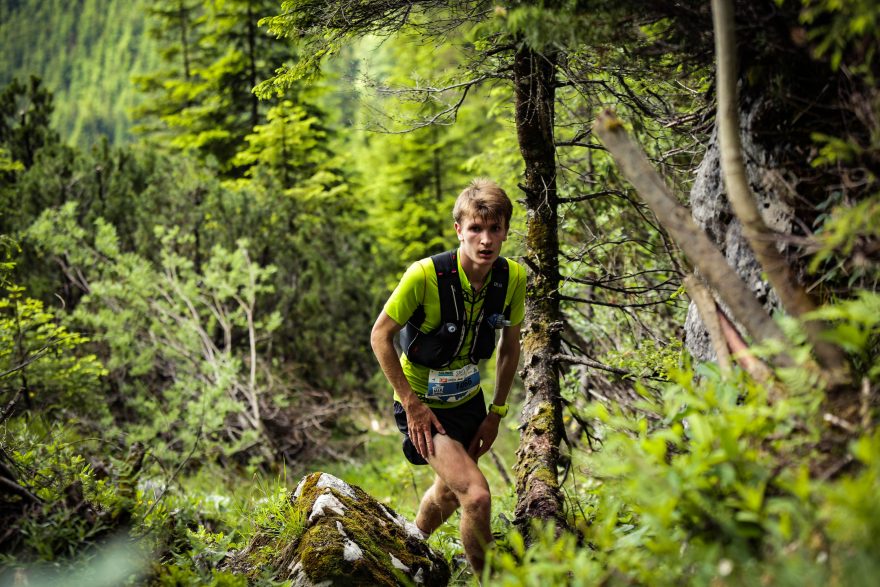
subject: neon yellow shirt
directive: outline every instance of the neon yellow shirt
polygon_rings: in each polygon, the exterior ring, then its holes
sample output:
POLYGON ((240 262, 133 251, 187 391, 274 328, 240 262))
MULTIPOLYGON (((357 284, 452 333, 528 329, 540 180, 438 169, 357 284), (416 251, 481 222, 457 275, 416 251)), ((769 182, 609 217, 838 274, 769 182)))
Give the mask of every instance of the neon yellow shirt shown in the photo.
MULTIPOLYGON (((440 304, 436 272, 430 257, 411 264, 384 306, 384 310, 397 324, 404 326, 419 305, 424 306, 425 318, 419 329, 424 333, 433 332, 440 324, 440 304)), ((461 266, 460 255, 456 255, 467 320, 467 329, 464 345, 447 369, 453 370, 472 364, 468 355, 474 334, 474 327, 489 288, 484 286, 479 292, 474 292, 461 266)), ((524 304, 526 281, 526 270, 514 260, 506 259, 509 266, 508 284, 503 308, 511 307, 510 322, 515 326, 522 322, 525 312, 524 304)), ((401 354, 400 360, 403 371, 410 385, 420 400, 431 407, 446 408, 462 404, 479 392, 479 388, 468 396, 456 402, 438 402, 426 397, 430 368, 411 362, 405 354, 401 354)), ((491 283, 491 271, 485 282, 491 283)), ((395 393, 395 400, 400 400, 395 393)))

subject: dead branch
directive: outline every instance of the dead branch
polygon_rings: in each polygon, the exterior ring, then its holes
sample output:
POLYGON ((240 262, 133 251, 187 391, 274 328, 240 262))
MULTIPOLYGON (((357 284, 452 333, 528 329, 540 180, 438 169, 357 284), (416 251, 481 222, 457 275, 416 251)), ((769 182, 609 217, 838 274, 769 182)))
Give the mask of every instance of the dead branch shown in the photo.
MULTIPOLYGON (((624 369, 606 365, 597 361, 584 357, 565 354, 558 354, 554 356, 555 361, 581 365, 627 377, 649 379, 659 381, 666 381, 666 379, 650 376, 642 376, 624 369)), ((598 399, 608 399, 599 397, 598 399)))
MULTIPOLYGON (((735 327, 723 312, 719 310, 716 314, 724 337, 731 354, 740 366, 755 380, 770 385, 773 381, 773 373, 762 361, 754 356, 749 349, 747 344, 735 327)), ((773 392, 775 388, 771 387, 769 391, 773 392)))
POLYGON ((650 307, 660 305, 664 305, 668 303, 678 303, 677 298, 670 297, 655 301, 635 303, 617 303, 601 301, 594 299, 590 299, 573 296, 562 295, 558 296, 561 301, 568 301, 621 309, 624 308, 637 308, 650 307))
POLYGON ((709 336, 714 349, 719 367, 723 376, 728 377, 731 373, 732 366, 728 347, 721 328, 715 301, 708 289, 704 287, 697 277, 692 274, 684 278, 685 286, 691 298, 694 302, 709 336))

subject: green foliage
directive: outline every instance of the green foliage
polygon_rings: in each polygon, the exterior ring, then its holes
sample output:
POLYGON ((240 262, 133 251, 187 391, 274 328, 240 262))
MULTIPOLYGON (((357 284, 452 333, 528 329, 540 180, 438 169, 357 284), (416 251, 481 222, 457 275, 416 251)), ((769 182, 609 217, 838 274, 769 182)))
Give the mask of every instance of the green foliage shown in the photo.
MULTIPOLYGON (((332 75, 340 67, 348 79, 365 79, 355 85, 356 96, 362 104, 351 123, 354 127, 339 148, 349 153, 348 165, 356 170, 353 179, 364 199, 373 256, 381 265, 383 296, 395 285, 406 266, 418 259, 452 247, 455 241, 451 211, 456 195, 475 177, 485 176, 496 180, 515 198, 515 182, 486 157, 488 138, 497 136, 506 112, 491 111, 491 106, 504 98, 493 97, 485 87, 472 89, 463 105, 453 113, 442 115, 459 97, 460 89, 441 90, 460 81, 462 73, 456 66, 460 57, 453 47, 426 43, 415 34, 403 34, 381 42, 368 38, 356 43, 356 53, 370 53, 369 63, 340 59, 327 65, 332 75), (433 116, 441 116, 442 124, 425 125, 433 116), (365 132, 360 127, 379 132, 365 132)), ((454 33, 456 42, 467 42, 462 33, 454 33)), ((516 254, 515 246, 505 247, 505 255, 516 254)))
POLYGON ((880 239, 880 195, 876 195, 853 205, 839 205, 832 210, 816 236, 819 247, 810 264, 810 271, 817 272, 826 263, 833 260, 846 264, 852 278, 856 278, 866 273, 871 277, 876 278, 876 270, 873 266, 870 250, 880 239))
POLYGON ((853 163, 863 154, 863 149, 857 145, 843 139, 822 133, 813 133, 812 138, 813 142, 819 147, 819 153, 811 162, 811 166, 818 167, 829 165, 853 163))
POLYGON ((266 124, 254 126, 252 134, 247 135, 248 148, 238 152, 233 160, 233 165, 248 168, 247 175, 254 176, 258 170, 271 172, 280 182, 283 188, 288 189, 313 175, 319 165, 325 163, 327 158, 326 133, 317 128, 320 122, 317 117, 309 115, 305 108, 286 100, 268 110, 266 124))
MULTIPOLYGON (((345 476, 411 516, 431 474, 401 460, 397 431, 362 439, 367 420, 341 416, 374 388, 384 389, 364 334, 406 263, 454 244, 449 211, 454 195, 474 176, 491 176, 516 200, 522 165, 513 114, 508 58, 518 43, 564 53, 556 104, 559 174, 562 294, 595 303, 565 302, 572 346, 639 375, 672 379, 661 391, 635 387, 642 399, 625 411, 596 404, 587 410, 604 450, 587 454, 575 441, 567 491, 574 536, 537 529, 529 546, 497 515, 492 530, 503 537, 488 580, 500 584, 854 584, 877 575, 878 436, 867 433, 852 446, 858 469, 830 482, 810 474, 821 428, 814 374, 798 366, 779 373, 795 389, 790 397, 768 404, 767 391, 742 375, 723 381, 710 366, 678 369, 683 308, 673 247, 589 136, 588 125, 599 108, 614 105, 680 194, 687 192, 708 135, 704 108, 712 77, 681 56, 709 30, 684 27, 686 43, 675 47, 679 25, 705 21, 705 2, 676 3, 677 17, 658 18, 646 4, 638 27, 616 22, 638 3, 541 2, 516 2, 471 13, 477 3, 395 2, 346 3, 348 20, 331 18, 342 2, 289 1, 264 22, 277 35, 306 40, 298 55, 255 24, 279 8, 271 2, 181 0, 150 3, 152 38, 142 33, 144 6, 102 0, 60 5, 56 0, 25 9, 3 7, 4 55, 31 45, 30 63, 46 63, 48 88, 89 86, 83 100, 71 100, 59 89, 55 120, 81 120, 63 139, 96 143, 88 152, 62 146, 50 126, 53 100, 40 84, 10 86, 3 94, 0 151, 0 233, 30 229, 16 276, 33 298, 12 284, 12 266, 0 268, 8 292, 0 307, 0 373, 47 349, 36 361, 0 379, 4 402, 23 388, 32 413, 94 425, 114 415, 102 438, 144 441, 152 450, 142 484, 128 474, 119 447, 92 446, 70 428, 38 418, 3 420, 3 454, 14 454, 18 479, 46 502, 35 514, 14 519, 17 547, 3 562, 58 560, 97 546, 128 515, 138 536, 155 551, 150 583, 240 585, 242 580, 218 569, 225 555, 258 528, 281 543, 301 533, 303 517, 292 515, 286 483, 277 481, 258 502, 236 495, 241 463, 272 464, 280 453, 306 469, 309 443, 339 452, 340 440, 359 444, 354 463, 335 463, 345 476), (138 113, 146 144, 119 149, 93 139, 100 134, 125 136, 120 110, 131 105, 128 92, 107 82, 149 70, 137 80, 147 99, 138 113), (253 85, 266 96, 285 89, 285 101, 255 102, 253 85), (318 81, 321 66, 329 75, 309 93, 299 80, 318 81), (479 79, 462 103, 459 84, 479 79), (79 483, 85 498, 71 501, 69 489, 79 483), (74 515, 76 501, 96 517, 74 515), (55 291, 63 297, 67 309, 55 309, 55 291)), ((820 247, 813 267, 869 281, 878 237, 876 198, 829 197, 814 226, 820 247)), ((877 37, 872 3, 804 0, 802 18, 816 51, 870 83, 877 37)), ((833 323, 829 336, 857 357, 859 371, 876 382, 877 295, 865 292, 814 315, 833 323)), ((836 138, 827 132, 815 135, 818 170, 872 166, 876 135, 836 138)), ((449 559, 461 553, 455 517, 430 539, 449 559)), ((516 497, 487 465, 497 510, 509 515, 516 497)), ((517 214, 505 254, 522 253, 523 214, 517 214)), ((505 432, 503 462, 514 460, 514 429, 505 432)), ((856 116, 871 117, 871 108, 852 108, 856 116)), ((578 404, 579 383, 565 398, 578 404)))
POLYGON ((5 41, 0 47, 0 85, 6 85, 14 78, 26 78, 31 75, 39 76, 47 88, 57 96, 56 107, 51 117, 52 128, 60 132, 66 142, 86 147, 106 138, 116 144, 129 141, 131 124, 128 111, 142 100, 129 76, 148 70, 156 65, 155 44, 145 33, 144 11, 151 2, 115 0, 84 0, 74 3, 57 0, 42 0, 38 2, 5 2, 0 9, 0 35, 5 41))
POLYGON ((0 147, 0 182, 5 183, 10 182, 16 173, 24 170, 24 164, 11 158, 8 150, 4 147, 0 147))
POLYGON ((575 535, 568 533, 557 538, 555 530, 552 526, 536 526, 533 532, 533 538, 527 548, 523 536, 514 529, 501 540, 496 542, 496 549, 490 552, 482 580, 483 584, 488 584, 509 587, 548 585, 576 585, 599 584, 608 577, 594 557, 590 549, 578 545, 575 535))
POLYGON ((27 232, 40 247, 66 258, 89 277, 89 290, 74 314, 77 321, 98 334, 110 351, 107 365, 114 379, 122 380, 125 392, 120 399, 139 415, 130 423, 132 439, 150 441, 159 436, 153 450, 163 458, 192 449, 201 441, 203 454, 235 454, 256 444, 267 457, 268 443, 260 415, 264 405, 275 405, 280 399, 258 374, 257 346, 279 326, 279 314, 258 311, 258 301, 273 289, 269 282, 275 268, 259 266, 250 259, 247 241, 240 241, 234 251, 216 245, 200 270, 176 248, 192 244, 192 235, 181 235, 177 229, 159 229, 162 246, 158 267, 135 254, 121 252, 114 228, 98 219, 94 238, 76 223, 76 207, 73 201, 60 210, 48 210, 27 232), (166 378, 166 385, 156 385, 155 377, 166 378), (233 344, 240 337, 247 341, 245 345, 233 344))
POLYGON ((594 34, 599 23, 596 12, 588 12, 584 10, 582 3, 575 0, 565 0, 561 2, 543 2, 515 1, 510 3, 510 8, 496 7, 493 14, 494 18, 485 23, 487 28, 498 27, 499 20, 508 34, 520 39, 527 45, 537 51, 543 52, 561 47, 573 47, 583 42, 585 38, 594 34))
POLYGON ((6 261, 2 270, 0 310, 0 398, 9 411, 23 402, 26 409, 62 417, 83 419, 96 427, 109 423, 109 413, 105 404, 94 392, 100 380, 107 372, 94 354, 83 352, 89 339, 78 332, 67 330, 65 314, 54 308, 47 308, 43 302, 26 296, 24 288, 14 283, 8 278, 16 263, 12 261, 6 261))
MULTIPOLYGON (((813 50, 817 56, 828 58, 832 68, 837 69, 843 63, 859 74, 873 75, 873 66, 878 46, 880 23, 875 3, 870 0, 801 0, 800 22, 808 26, 807 36, 814 44, 813 50)), ((783 0, 776 0, 781 4, 783 0)))
POLYGON ((84 354, 78 349, 90 340, 76 332, 71 332, 62 324, 57 310, 47 310, 42 302, 25 296, 23 287, 8 284, 5 288, 6 295, 0 301, 0 363, 0 395, 4 402, 14 401, 21 392, 26 406, 50 413, 54 412, 91 419, 94 425, 107 422, 109 415, 105 404, 92 391, 99 386, 99 379, 108 373, 94 354, 84 354))
POLYGON ((265 541, 254 554, 255 560, 260 561, 266 561, 274 559, 278 554, 297 542, 306 529, 307 513, 295 507, 292 491, 277 483, 268 488, 262 504, 254 510, 252 517, 252 535, 261 535, 265 541))
MULTIPOLYGON (((37 151, 47 145, 57 143, 59 139, 58 134, 50 128, 49 122, 54 109, 53 95, 42 84, 41 79, 32 75, 27 85, 15 78, 0 92, 0 148, 4 154, 3 172, 18 171, 33 166, 37 151)), ((4 183, 0 183, 0 187, 4 187, 4 183)))
POLYGON ((681 361, 682 345, 681 341, 673 341, 668 345, 659 345, 655 340, 642 340, 635 348, 609 352, 606 359, 608 365, 627 370, 636 377, 654 377, 666 379, 671 371, 677 368, 681 361))
POLYGON ((880 528, 880 508, 875 497, 880 483, 880 431, 875 430, 872 434, 861 437, 852 445, 851 454, 861 464, 861 470, 851 477, 844 478, 820 489, 822 503, 819 513, 832 541, 831 547, 840 561, 843 576, 854 577, 874 577, 880 568, 876 554, 880 545, 878 539, 880 528))
MULTIPOLYGON (((25 508, 12 492, 3 497, 4 526, 11 530, 5 537, 5 562, 59 561, 89 552, 115 531, 126 518, 133 506, 131 495, 118 489, 125 472, 125 467, 115 466, 97 471, 83 454, 83 444, 91 443, 91 439, 81 437, 73 427, 51 422, 38 416, 11 418, 0 430, 0 446, 4 460, 4 470, 17 472, 17 483, 39 499, 25 508), (17 517, 9 514, 18 508, 21 513, 17 517)), ((75 563, 80 565, 88 563, 87 559, 75 563)))
POLYGON ((666 386, 658 402, 643 402, 635 417, 597 403, 590 410, 603 437, 603 449, 591 455, 573 454, 575 471, 583 467, 583 478, 576 472, 567 489, 575 496, 570 513, 577 534, 557 538, 551 528, 536 532, 528 547, 519 536, 510 535, 492 558, 492 584, 505 585, 572 584, 586 583, 674 585, 749 584, 760 580, 780 585, 869 584, 880 562, 874 538, 880 518, 873 496, 878 488, 878 434, 869 432, 852 446, 852 454, 862 464, 860 473, 830 481, 812 477, 807 464, 815 455, 821 431, 821 390, 812 388, 769 403, 766 390, 740 373, 731 380, 722 379, 714 366, 703 365, 695 371, 672 371, 673 383, 666 386))
POLYGON ((875 360, 878 351, 877 346, 880 341, 880 293, 861 290, 854 299, 844 300, 824 306, 806 316, 806 320, 822 320, 829 323, 830 327, 823 335, 825 339, 839 346, 851 354, 857 361, 856 368, 872 381, 880 381, 880 365, 875 360))
POLYGON ((269 0, 228 0, 223 2, 183 3, 172 1, 154 3, 152 10, 157 19, 153 25, 154 35, 166 41, 162 56, 165 68, 137 78, 140 89, 153 98, 137 109, 136 117, 141 120, 139 131, 150 135, 156 144, 169 144, 180 151, 193 151, 202 159, 215 161, 223 173, 232 177, 242 176, 241 161, 233 162, 237 152, 244 149, 245 138, 262 121, 267 105, 260 103, 252 91, 258 81, 271 75, 277 64, 289 56, 289 45, 258 30, 257 23, 260 18, 277 8, 277 4, 269 0))

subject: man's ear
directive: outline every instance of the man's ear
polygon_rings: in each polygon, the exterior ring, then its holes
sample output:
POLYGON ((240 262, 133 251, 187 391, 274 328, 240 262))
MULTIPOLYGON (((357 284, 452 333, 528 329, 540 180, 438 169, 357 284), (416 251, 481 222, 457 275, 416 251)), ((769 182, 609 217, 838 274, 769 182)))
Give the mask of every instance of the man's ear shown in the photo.
POLYGON ((454 222, 454 227, 459 240, 463 240, 463 238, 461 232, 461 226, 458 222, 454 222))

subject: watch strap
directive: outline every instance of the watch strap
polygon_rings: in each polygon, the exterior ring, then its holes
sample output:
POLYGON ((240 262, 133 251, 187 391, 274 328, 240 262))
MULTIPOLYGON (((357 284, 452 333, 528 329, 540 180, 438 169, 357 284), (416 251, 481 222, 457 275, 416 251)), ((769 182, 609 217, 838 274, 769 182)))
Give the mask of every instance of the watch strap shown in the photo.
POLYGON ((505 404, 500 406, 491 402, 488 409, 489 412, 497 415, 501 418, 504 418, 507 414, 509 409, 509 405, 505 404))

